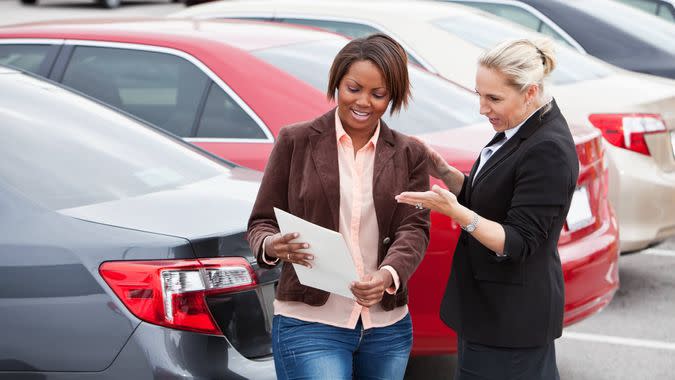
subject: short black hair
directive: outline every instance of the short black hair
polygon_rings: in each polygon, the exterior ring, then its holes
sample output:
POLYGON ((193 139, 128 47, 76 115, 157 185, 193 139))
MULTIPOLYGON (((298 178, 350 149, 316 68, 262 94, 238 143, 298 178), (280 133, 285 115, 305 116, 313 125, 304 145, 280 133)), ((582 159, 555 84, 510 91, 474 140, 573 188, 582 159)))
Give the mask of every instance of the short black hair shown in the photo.
POLYGON ((381 70, 391 99, 391 114, 400 110, 403 106, 407 106, 411 95, 409 78, 407 66, 407 54, 401 45, 392 38, 384 34, 379 33, 352 40, 338 52, 331 66, 327 91, 328 100, 335 100, 335 94, 338 89, 340 82, 354 62, 366 60, 371 62, 381 70))

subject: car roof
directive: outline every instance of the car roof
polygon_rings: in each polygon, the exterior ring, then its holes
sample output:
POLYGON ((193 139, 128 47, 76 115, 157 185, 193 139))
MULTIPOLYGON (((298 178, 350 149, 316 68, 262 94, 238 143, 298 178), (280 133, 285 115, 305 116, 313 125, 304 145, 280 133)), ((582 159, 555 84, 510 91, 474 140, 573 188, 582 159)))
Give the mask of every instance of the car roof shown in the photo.
POLYGON ((370 1, 344 0, 328 1, 306 0, 252 0, 248 1, 223 1, 211 2, 187 8, 168 17, 184 17, 194 13, 200 13, 204 8, 214 12, 235 10, 239 8, 254 11, 258 14, 263 11, 272 16, 281 12, 286 13, 291 10, 297 13, 308 12, 315 14, 322 13, 337 14, 358 19, 369 18, 374 20, 383 19, 394 19, 398 21, 406 21, 408 12, 413 11, 418 17, 424 16, 428 19, 435 19, 439 11, 446 12, 450 9, 457 12, 472 12, 471 8, 467 8, 459 6, 452 6, 448 8, 446 3, 431 1, 403 1, 399 0, 385 1, 370 1))
POLYGON ((192 44, 196 41, 207 41, 248 51, 289 44, 329 38, 339 38, 330 32, 307 33, 304 27, 292 27, 271 23, 234 20, 209 21, 205 20, 182 20, 158 18, 128 18, 126 19, 85 19, 50 21, 12 25, 0 28, 0 36, 7 38, 13 36, 23 38, 85 39, 120 41, 125 40, 132 40, 138 43, 166 45, 166 42, 178 47, 185 43, 192 44))
POLYGON ((387 1, 385 7, 381 1, 371 2, 347 1, 253 0, 251 1, 224 1, 203 4, 188 8, 168 17, 216 18, 220 16, 235 17, 257 17, 267 15, 281 18, 306 15, 316 19, 320 18, 344 21, 354 20, 360 23, 372 25, 395 38, 415 57, 426 57, 423 63, 429 71, 451 77, 442 68, 452 66, 459 77, 474 78, 474 69, 462 69, 473 65, 460 65, 457 61, 469 60, 473 63, 484 50, 475 45, 432 25, 429 21, 470 14, 481 15, 500 22, 505 22, 485 12, 473 8, 455 4, 424 1, 387 1), (438 41, 447 41, 455 50, 463 53, 459 56, 438 48, 438 41), (414 49, 405 42, 414 41, 414 49))

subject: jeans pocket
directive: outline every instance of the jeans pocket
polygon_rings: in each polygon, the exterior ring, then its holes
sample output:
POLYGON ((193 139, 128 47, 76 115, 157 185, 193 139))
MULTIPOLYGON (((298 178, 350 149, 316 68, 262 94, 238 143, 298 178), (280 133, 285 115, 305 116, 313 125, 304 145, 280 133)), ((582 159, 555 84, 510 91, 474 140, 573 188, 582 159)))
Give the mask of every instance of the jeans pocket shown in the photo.
POLYGON ((281 345, 285 345, 289 342, 298 341, 302 342, 311 336, 311 331, 307 331, 314 326, 319 325, 318 323, 305 321, 299 319, 277 315, 274 317, 277 322, 275 326, 277 330, 276 333, 278 341, 281 345))

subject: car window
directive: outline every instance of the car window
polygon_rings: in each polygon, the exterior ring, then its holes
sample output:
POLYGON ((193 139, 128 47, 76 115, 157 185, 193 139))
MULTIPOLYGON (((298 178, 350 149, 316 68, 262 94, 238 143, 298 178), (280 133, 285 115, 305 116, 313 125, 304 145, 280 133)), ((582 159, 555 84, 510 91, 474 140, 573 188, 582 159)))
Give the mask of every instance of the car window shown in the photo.
MULTIPOLYGON (((498 23, 477 15, 463 15, 459 17, 453 17, 440 19, 433 22, 435 26, 453 35, 463 39, 483 49, 488 49, 493 47, 507 39, 514 39, 531 37, 530 33, 521 28, 503 23, 498 23)), ((612 73, 611 69, 573 50, 560 45, 556 51, 558 62, 556 69, 551 73, 550 82, 557 84, 565 84, 606 77, 612 73)))
POLYGON ((675 25, 653 17, 653 16, 625 6, 614 6, 613 7, 611 2, 595 1, 570 1, 565 3, 595 17, 648 44, 659 48, 672 54, 675 54, 675 25), (612 6, 610 11, 608 11, 608 6, 612 6))
POLYGON ((192 63, 183 58, 164 53, 117 48, 76 46, 65 72, 62 82, 66 85, 120 109, 173 133, 181 137, 190 137, 195 124, 197 108, 208 83, 208 77, 192 63))
MULTIPOLYGON (((281 18, 276 21, 292 24, 311 26, 319 28, 354 39, 377 33, 384 33, 380 30, 368 25, 351 22, 347 22, 324 20, 293 18, 281 18)), ((422 67, 421 63, 408 53, 408 61, 422 67)))
POLYGON ((2 65, 11 66, 23 70, 35 73, 39 73, 39 69, 45 60, 52 45, 42 44, 0 44, 0 64, 2 65))
POLYGON ((661 18, 671 22, 675 22, 675 7, 670 6, 667 4, 662 3, 659 8, 657 14, 657 16, 661 17, 661 18))
POLYGON ((538 32, 548 36, 565 45, 572 47, 572 45, 561 35, 550 26, 546 23, 542 22, 540 25, 538 32))
POLYGON ((618 0, 621 2, 647 12, 651 14, 657 14, 658 2, 649 0, 618 0))
MULTIPOLYGON (((483 119, 479 114, 478 99, 474 94, 443 79, 411 65, 409 72, 413 98, 408 108, 403 110, 397 115, 391 116, 387 113, 384 117, 389 126, 404 133, 415 135, 455 128, 479 122, 483 119)), ((308 83, 323 92, 327 88, 328 80, 328 74, 333 58, 346 42, 339 40, 325 40, 315 42, 296 44, 253 51, 254 55, 308 83)))
POLYGON ((185 186, 227 173, 231 167, 224 162, 201 153, 194 147, 111 109, 61 88, 24 76, 3 87, 0 93, 0 116, 3 122, 0 150, 4 153, 0 164, 0 181, 7 183, 20 193, 48 208, 57 210, 129 198, 185 186), (27 116, 30 109, 40 109, 39 113, 27 116), (29 87, 25 82, 35 83, 29 87))
POLYGON ((204 109, 200 120, 196 136, 204 138, 227 138, 250 139, 266 139, 266 136, 259 126, 224 90, 212 82, 204 109))
POLYGON ((529 12, 519 7, 505 4, 482 3, 478 2, 461 2, 461 4, 472 6, 504 18, 533 30, 537 30, 539 28, 540 20, 535 16, 529 12))
POLYGON ((551 37, 558 41, 571 46, 567 40, 536 16, 524 9, 513 5, 474 2, 462 2, 459 4, 465 4, 480 9, 518 24, 532 30, 538 31, 551 37))

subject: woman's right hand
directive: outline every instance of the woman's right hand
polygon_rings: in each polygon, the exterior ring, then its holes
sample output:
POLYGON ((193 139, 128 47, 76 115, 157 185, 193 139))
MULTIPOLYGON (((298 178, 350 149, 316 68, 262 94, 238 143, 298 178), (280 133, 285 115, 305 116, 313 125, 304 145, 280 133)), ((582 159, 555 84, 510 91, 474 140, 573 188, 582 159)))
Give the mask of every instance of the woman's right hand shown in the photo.
POLYGON ((419 142, 424 148, 426 152, 427 162, 427 166, 429 170, 429 175, 442 181, 448 189, 451 192, 456 196, 461 192, 465 177, 463 173, 451 165, 436 151, 432 148, 423 140, 415 136, 410 137, 419 142))
POLYGON ((313 260, 313 255, 305 252, 299 252, 299 250, 303 250, 309 248, 309 244, 302 242, 291 242, 299 237, 299 233, 291 233, 283 235, 280 232, 265 240, 265 255, 273 259, 276 258, 291 263, 299 264, 311 268, 311 260, 313 260))
POLYGON ((451 167, 444 158, 423 140, 421 138, 414 136, 409 136, 421 144, 425 148, 429 170, 429 173, 432 177, 443 180, 444 176, 451 171, 451 167))

